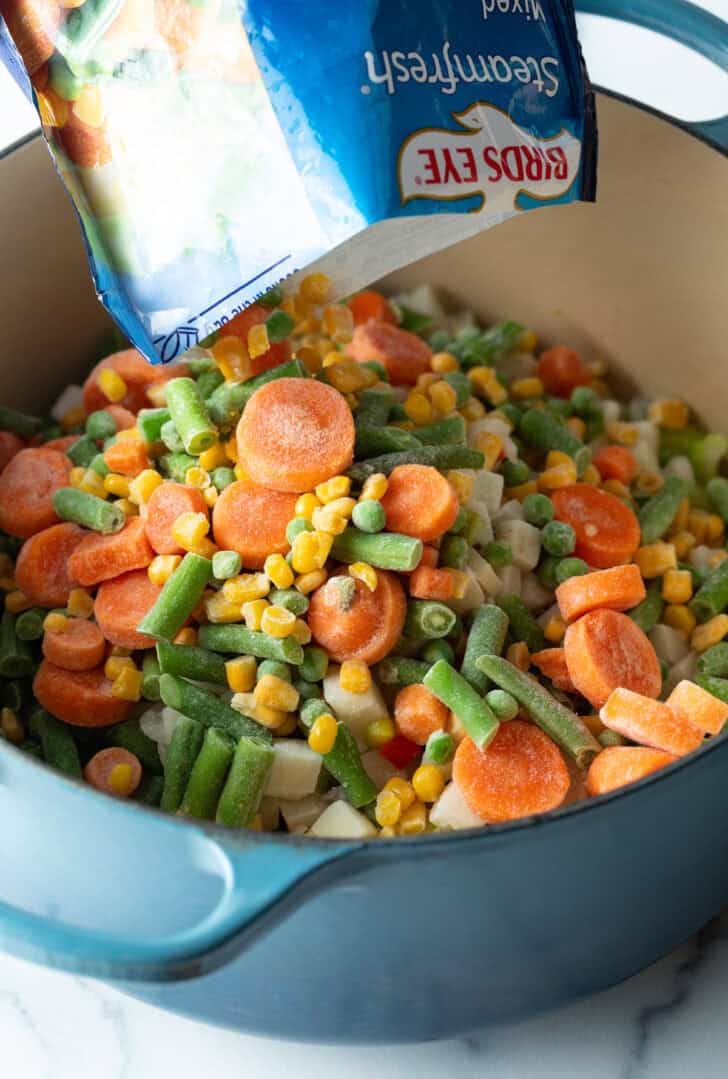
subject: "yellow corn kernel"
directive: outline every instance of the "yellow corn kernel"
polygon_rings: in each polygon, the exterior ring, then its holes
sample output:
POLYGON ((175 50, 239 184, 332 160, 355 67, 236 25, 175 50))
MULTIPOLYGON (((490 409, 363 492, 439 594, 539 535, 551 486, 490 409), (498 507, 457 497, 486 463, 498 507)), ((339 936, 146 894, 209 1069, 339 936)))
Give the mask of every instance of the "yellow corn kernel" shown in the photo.
POLYGON ((239 338, 231 335, 227 335, 219 339, 212 347, 212 354, 219 369, 227 381, 243 381, 251 376, 251 361, 244 342, 239 338))
POLYGON ((322 321, 324 332, 337 344, 349 343, 353 335, 354 327, 353 313, 346 305, 332 305, 325 308, 322 321))
POLYGON ((0 730, 5 738, 10 742, 17 745, 21 743, 25 737, 25 730, 16 713, 11 709, 7 707, 3 707, 0 711, 0 730))
POLYGON ((661 619, 664 623, 670 626, 682 634, 688 640, 696 626, 696 617, 688 607, 683 605, 674 605, 672 604, 665 607, 661 619))
POLYGON ((563 638, 566 630, 566 626, 564 621, 561 617, 555 616, 549 620, 544 629, 544 635, 550 643, 559 643, 563 638))
POLYGON ((144 469, 129 483, 128 498, 138 505, 143 505, 147 503, 153 493, 164 481, 162 476, 155 469, 144 469))
POLYGON ((357 562, 349 565, 349 572, 350 576, 363 582, 371 593, 377 589, 378 579, 376 571, 371 565, 361 562, 357 562))
POLYGON ((127 428, 117 433, 116 438, 117 441, 142 441, 142 437, 137 427, 127 428))
POLYGON ((250 478, 249 474, 245 468, 242 464, 239 463, 234 466, 234 474, 237 481, 249 482, 250 478))
POLYGON ((285 712, 295 711, 299 702, 299 694, 292 684, 272 674, 265 674, 258 681, 253 692, 256 705, 261 705, 285 712))
POLYGON ((142 671, 135 668, 124 667, 113 680, 111 688, 111 694, 116 698, 132 702, 138 702, 141 698, 143 675, 142 671))
POLYGON ((515 380, 510 387, 511 396, 517 399, 523 399, 543 396, 544 392, 544 387, 541 379, 536 376, 532 376, 515 380))
POLYGON ((309 492, 299 496, 295 505, 295 516, 305 518, 310 520, 315 510, 321 507, 322 504, 313 492, 309 492))
POLYGON ((316 348, 309 346, 301 346, 296 351, 296 356, 304 365, 309 373, 313 375, 317 374, 322 369, 322 357, 316 348))
POLYGON ((438 799, 444 788, 444 780, 442 772, 435 764, 428 763, 418 766, 412 777, 412 785, 419 800, 424 803, 433 803, 438 799))
POLYGON ((402 803, 395 793, 391 791, 383 790, 378 793, 375 805, 375 817, 378 825, 382 828, 392 828, 396 825, 400 818, 402 813, 402 803))
POLYGON ((261 628, 263 632, 277 639, 284 639, 293 633, 297 617, 290 611, 275 605, 269 605, 263 613, 261 623, 261 628))
POLYGON ((238 460, 238 452, 236 436, 234 435, 224 443, 224 448, 227 459, 229 463, 237 464, 238 460))
POLYGON ((601 476, 597 468, 593 465, 589 464, 584 471, 580 482, 596 486, 598 486, 601 482, 601 476))
POLYGON ((433 417, 433 412, 432 405, 424 394, 413 390, 408 396, 404 403, 404 408, 407 415, 414 423, 420 426, 430 423, 433 417))
POLYGON ((131 517, 139 515, 139 508, 136 503, 133 502, 129 499, 117 499, 114 504, 124 513, 126 517, 131 517))
POLYGON ((218 442, 208 449, 202 452, 199 456, 199 467, 209 473, 218 467, 226 467, 228 464, 228 458, 224 444, 218 442))
POLYGON ((621 481, 617 479, 609 479, 604 481, 602 485, 603 489, 619 498, 627 499, 630 498, 630 492, 628 487, 621 481))
POLYGON ((104 487, 107 492, 121 498, 128 498, 130 491, 130 480, 125 476, 120 474, 110 473, 104 477, 104 487))
POLYGON ((104 120, 104 109, 100 89, 97 85, 86 84, 81 90, 73 105, 73 113, 85 124, 92 127, 102 127, 104 120))
POLYGON ((447 478, 454 490, 460 502, 465 504, 472 495, 474 484, 474 477, 464 472, 456 470, 452 470, 447 473, 447 478))
POLYGON ((391 838, 396 837, 397 833, 395 828, 391 826, 382 826, 379 831, 379 838, 391 838))
POLYGON ((156 408, 161 408, 166 406, 166 394, 167 382, 157 382, 146 386, 146 394, 152 406, 156 408))
POLYGON ((266 558, 263 568, 264 572, 276 588, 281 589, 287 589, 292 586, 294 579, 294 575, 292 570, 285 558, 280 554, 272 554, 266 558))
POLYGON ((538 478, 537 484, 539 491, 546 493, 574 484, 577 477, 575 464, 572 460, 570 464, 561 464, 544 470, 538 478))
POLYGON ((330 352, 337 351, 332 340, 324 336, 318 336, 316 333, 302 339, 302 347, 313 349, 318 355, 320 361, 330 352))
POLYGON ((349 477, 342 475, 337 475, 315 487, 314 493, 319 502, 324 505, 340 498, 346 497, 350 494, 351 482, 349 477))
POLYGON ((518 642, 511 645, 507 650, 506 657, 510 663, 523 672, 528 671, 531 663, 530 652, 525 642, 518 642))
POLYGON ((452 580, 453 586, 453 599, 458 600, 464 597, 468 587, 469 581, 469 577, 467 573, 463 571, 455 569, 449 569, 448 572, 452 580))
POLYGON ((578 416, 574 416, 566 418, 566 427, 576 438, 583 440, 586 433, 586 426, 584 421, 578 416))
POLYGON ((345 660, 341 665, 339 673, 339 684, 342 690, 355 694, 365 694, 372 686, 372 677, 368 666, 360 660, 345 660))
POLYGON ((110 654, 116 656, 131 656, 133 651, 134 650, 121 646, 117 645, 113 645, 111 649, 110 654))
POLYGON ((557 467, 561 465, 571 465, 574 463, 572 457, 568 454, 559 450, 550 450, 547 455, 546 460, 546 468, 550 468, 557 467))
POLYGON ((706 539, 709 544, 721 540, 724 534, 724 523, 720 516, 716 514, 709 514, 706 524, 706 539))
POLYGON ((195 646, 198 642, 198 634, 196 629, 191 626, 187 626, 178 631, 178 632, 173 639, 173 644, 183 646, 195 646))
POLYGON ((598 714, 590 714, 580 717, 587 728, 595 737, 598 737, 605 729, 598 714))
POLYGON ((639 438, 639 429, 633 424, 621 421, 615 421, 608 424, 606 430, 607 436, 610 442, 615 442, 622 445, 629 446, 636 444, 639 438))
POLYGON ((639 473, 635 478, 634 485, 637 490, 647 495, 651 496, 655 494, 664 486, 665 480, 662 475, 654 471, 644 470, 639 473))
POLYGON ((86 469, 80 465, 75 467, 71 468, 69 475, 69 485, 75 488, 79 488, 84 479, 86 473, 86 469))
POLYGON ((728 555, 728 551, 724 549, 715 552, 709 559, 708 565, 711 569, 715 568, 723 562, 728 555))
POLYGON ((417 378, 415 384, 415 389, 427 395, 431 387, 440 381, 436 373, 430 371, 420 374, 417 378))
POLYGON ((427 824, 427 811, 425 806, 422 802, 417 801, 408 809, 403 812, 398 825, 398 831, 400 835, 411 835, 420 834, 426 830, 427 824))
POLYGON ((503 450, 503 440, 497 435, 488 431, 482 431, 476 437, 475 444, 475 448, 481 452, 485 458, 483 468, 490 471, 494 469, 502 454, 503 450))
POLYGON ((208 518, 205 513, 184 512, 177 517, 172 527, 172 536, 175 542, 185 550, 190 551, 199 546, 202 540, 207 536, 210 526, 208 518))
POLYGON ((529 353, 534 352, 537 346, 537 337, 534 331, 530 330, 525 330, 521 336, 519 343, 519 349, 524 352, 529 353))
POLYGON ((182 561, 181 556, 177 555, 157 555, 152 561, 148 567, 147 572, 151 582, 159 586, 163 586, 182 561))
POLYGON ((248 332, 247 341, 247 347, 250 358, 254 360, 260 356, 264 355, 270 348, 267 327, 265 323, 261 323, 251 327, 248 332))
POLYGON ((86 619, 90 618, 93 613, 93 599, 86 589, 78 588, 70 591, 66 607, 70 616, 86 619))
POLYGON ((702 652, 723 639, 728 632, 728 615, 721 614, 712 618, 703 624, 696 627, 692 633, 690 640, 691 647, 697 651, 702 652))
POLYGON ((504 499, 509 500, 514 499, 523 502, 527 496, 538 492, 539 488, 539 483, 535 480, 529 480, 522 484, 509 488, 504 488, 504 499))
POLYGON ((121 762, 112 767, 108 777, 108 784, 109 792, 120 797, 128 797, 133 793, 134 785, 134 771, 132 767, 129 763, 121 762))
POLYGON ((308 745, 314 752, 324 755, 332 751, 338 732, 338 723, 330 713, 323 713, 312 724, 308 737, 308 745))
POLYGON ((312 633, 308 625, 304 620, 297 618, 294 624, 291 636, 303 646, 308 645, 312 639, 312 633))
POLYGON ((429 387, 428 394, 432 405, 440 412, 444 414, 449 414, 455 410, 457 402, 457 394, 453 387, 448 383, 442 380, 429 387))
POLYGON ((397 776, 388 779, 383 788, 396 794, 400 801, 404 810, 409 809, 415 801, 416 797, 414 790, 411 783, 397 776))
POLYGON ((463 418, 468 422, 473 422, 484 417, 486 413, 486 411, 482 403, 474 397, 470 397, 459 411, 463 418))
POLYGON ((669 570, 677 568, 677 559, 674 544, 657 541, 656 543, 640 547, 635 554, 635 560, 642 575, 646 579, 652 579, 663 575, 669 570))
POLYGON ((364 484, 360 497, 360 501, 369 500, 379 500, 385 495, 388 488, 388 480, 385 474, 376 473, 368 477, 364 484))
POLYGON ((709 514, 701 510, 690 510, 688 517, 687 528, 692 533, 695 538, 697 545, 702 545, 707 538, 708 522, 709 514))
POLYGON ((432 371, 438 374, 444 374, 453 372, 459 370, 459 363, 456 357, 452 354, 448 352, 441 352, 433 354, 431 358, 430 363, 432 371))
POLYGON ((249 573, 235 576, 224 581, 222 588, 222 593, 227 600, 238 605, 263 598, 269 594, 271 583, 266 573, 249 573))
POLYGON ((668 531, 668 535, 672 536, 681 532, 687 529, 690 510, 690 503, 689 498, 685 497, 681 501, 668 531))
POLYGON ((294 734, 298 727, 298 718, 295 713, 285 713, 285 718, 281 725, 273 729, 274 736, 279 737, 288 737, 294 734))
POLYGON ((348 523, 347 519, 341 515, 330 510, 329 505, 315 510, 312 519, 312 524, 317 531, 333 536, 339 535, 345 531, 348 523))
POLYGON ((68 103, 51 89, 47 87, 43 92, 36 91, 36 95, 41 122, 44 127, 62 128, 66 125, 68 118, 68 103))
POLYGON ((485 397, 494 407, 503 403, 509 398, 507 391, 500 381, 494 369, 486 366, 477 366, 470 369, 469 376, 475 391, 480 396, 485 397))
POLYGON ((99 373, 97 377, 97 383, 101 391, 107 399, 112 403, 119 403, 125 396, 127 392, 127 386, 123 379, 116 371, 111 368, 104 368, 99 373))
POLYGON ((44 632, 64 633, 68 628, 69 619, 63 614, 59 612, 51 612, 45 616, 43 623, 44 632))
POLYGON ((668 604, 685 604, 693 597, 692 574, 687 570, 669 569, 662 578, 662 597, 668 604))
POLYGON ((327 369, 333 367, 344 361, 346 358, 345 354, 334 348, 324 354, 322 358, 322 368, 327 369))
POLYGON ((100 498, 105 500, 107 497, 107 492, 104 485, 104 479, 94 470, 90 468, 84 471, 84 475, 79 485, 79 489, 100 498))
POLYGON ((364 731, 364 740, 369 747, 374 748, 378 748, 390 742, 395 736, 397 732, 393 722, 388 716, 369 722, 364 731))
POLYGON ((203 490, 210 486, 212 481, 208 472, 204 469, 197 466, 193 466, 186 471, 185 476, 185 484, 189 486, 203 490))
POLYGON ((127 656, 118 656, 112 655, 106 661, 104 667, 104 674, 107 679, 113 682, 124 669, 137 670, 134 660, 127 656))
POLYGON ((16 589, 7 593, 5 597, 5 609, 10 612, 16 614, 23 612, 34 606, 33 602, 21 591, 16 589))
MULTIPOLYGON (((341 393, 346 395, 356 393, 373 385, 378 379, 375 372, 340 353, 336 353, 339 362, 329 367, 328 380, 331 385, 341 393)), ((328 366, 325 359, 324 366, 328 366)))
POLYGON ((307 574, 323 568, 329 556, 333 543, 333 536, 319 531, 301 533, 295 538, 292 550, 292 562, 294 571, 298 574, 307 574))
POLYGON ((207 506, 211 508, 215 505, 219 497, 219 492, 212 484, 203 490, 203 497, 207 506))
POLYGON ((317 305, 323 304, 326 300, 329 294, 331 286, 331 280, 325 273, 313 273, 305 277, 301 282, 299 288, 300 297, 307 303, 317 305))
POLYGON ((329 512, 334 513, 347 519, 351 517, 354 508, 357 503, 355 498, 347 496, 337 498, 326 504, 325 509, 329 512))
POLYGON ((671 541, 675 547, 677 559, 681 561, 696 544, 695 538, 691 532, 687 531, 681 531, 671 536, 671 541))
POLYGON ((82 404, 79 404, 66 412, 61 419, 61 425, 63 429, 67 431, 73 427, 85 422, 86 414, 82 404))
POLYGON ((239 621, 241 616, 241 603, 228 598, 221 592, 216 592, 206 598, 204 602, 205 615, 209 621, 214 624, 234 623, 239 621))
POLYGON ((671 429, 682 429, 687 425, 689 417, 689 408, 681 399, 662 399, 652 402, 647 413, 649 420, 661 427, 671 429))
POLYGON ((255 713, 253 718, 267 728, 274 731, 279 730, 288 720, 290 713, 262 704, 258 704, 255 708, 255 713))
POLYGON ((264 599, 259 599, 246 602, 242 604, 242 616, 248 629, 258 631, 261 629, 262 619, 263 613, 269 605, 268 601, 264 599))
POLYGON ((302 574, 295 579, 295 588, 304 595, 309 594, 323 585, 327 578, 326 570, 321 569, 302 574))

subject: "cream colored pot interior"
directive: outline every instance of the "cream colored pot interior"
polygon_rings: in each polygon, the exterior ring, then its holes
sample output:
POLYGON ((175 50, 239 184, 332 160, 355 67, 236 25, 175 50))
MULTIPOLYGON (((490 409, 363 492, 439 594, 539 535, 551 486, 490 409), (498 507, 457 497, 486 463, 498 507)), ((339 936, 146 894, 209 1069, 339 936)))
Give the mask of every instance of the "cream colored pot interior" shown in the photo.
MULTIPOLYGON (((549 208, 532 212, 391 276, 385 284, 398 291, 427 281, 443 288, 459 306, 471 306, 486 322, 511 317, 533 328, 544 342, 568 342, 590 359, 602 357, 648 393, 672 392, 686 397, 712 428, 727 430, 728 326, 727 322, 728 159, 679 129, 635 107, 599 95, 600 157, 598 204, 549 208)), ((82 376, 108 322, 90 286, 85 256, 71 205, 57 180, 42 142, 36 139, 0 162, 0 226, 5 255, 0 273, 0 327, 4 401, 24 408, 49 399, 63 384, 82 376)))

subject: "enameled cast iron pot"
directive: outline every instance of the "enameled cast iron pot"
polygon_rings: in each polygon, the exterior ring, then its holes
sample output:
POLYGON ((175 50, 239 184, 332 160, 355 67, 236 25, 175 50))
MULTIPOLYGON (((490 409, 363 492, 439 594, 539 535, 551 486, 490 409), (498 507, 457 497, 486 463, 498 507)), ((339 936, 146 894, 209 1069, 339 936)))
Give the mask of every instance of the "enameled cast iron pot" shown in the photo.
MULTIPOLYGON (((481 831, 356 845, 231 831, 196 825, 99 795, 87 786, 59 777, 7 745, 0 755, 0 946, 12 953, 67 970, 95 975, 160 1006, 231 1028, 296 1039, 349 1042, 418 1040, 443 1037, 561 1005, 626 978, 676 946, 728 903, 728 740, 724 737, 657 776, 611 795, 532 819, 481 831)), ((542 339, 572 343, 589 358, 603 356, 648 391, 683 394, 714 429, 726 431, 726 240, 728 236, 728 163, 720 151, 728 142, 728 119, 687 129, 621 100, 599 96, 601 146, 599 203, 530 213, 396 276, 393 288, 428 281, 445 287, 487 320, 513 316, 534 328, 542 339)), ((20 407, 49 401, 65 382, 82 376, 105 319, 91 292, 75 221, 36 137, 0 160, 0 229, 7 242, 0 277, 3 399, 20 407)), ((670 33, 728 70, 728 27, 680 0, 582 0, 581 9, 621 17, 670 33)))

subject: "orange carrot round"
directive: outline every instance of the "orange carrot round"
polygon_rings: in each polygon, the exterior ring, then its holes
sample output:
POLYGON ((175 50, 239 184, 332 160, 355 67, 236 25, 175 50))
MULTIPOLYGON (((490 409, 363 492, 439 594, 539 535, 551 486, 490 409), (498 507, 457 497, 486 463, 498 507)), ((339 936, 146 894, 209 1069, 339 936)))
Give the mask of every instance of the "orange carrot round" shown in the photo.
POLYGON ((637 781, 674 762, 678 758, 671 754, 660 750, 641 747, 625 747, 620 746, 606 748, 592 761, 586 780, 587 793, 594 797, 637 781))
POLYGON ((46 629, 42 642, 43 655, 48 661, 58 667, 71 671, 86 671, 99 666, 104 660, 106 648, 106 641, 99 627, 95 622, 78 618, 68 618, 62 631, 46 629))
POLYGON ((105 464, 112 472, 117 473, 133 478, 143 471, 151 468, 151 462, 146 450, 145 444, 141 439, 133 438, 120 440, 105 450, 104 455, 105 464))
POLYGON ((570 781, 568 769, 558 748, 539 728, 527 722, 516 719, 501 725, 495 737, 485 750, 480 750, 467 735, 459 744, 453 762, 453 778, 469 808, 484 821, 491 823, 503 822, 548 811, 561 805, 569 791, 570 781))
POLYGON ((87 534, 85 530, 72 523, 60 523, 36 533, 23 544, 16 561, 15 576, 17 586, 33 604, 43 607, 65 607, 71 589, 78 583, 71 570, 70 561, 74 553, 87 534))
POLYGON ((545 677, 551 681, 556 689, 571 693, 577 692, 569 674, 564 648, 554 647, 537 652, 531 655, 531 662, 545 677))
POLYGON ((304 492, 348 468, 352 461, 355 435, 352 413, 344 397, 327 384, 310 379, 285 378, 270 382, 256 391, 248 403, 236 429, 239 457, 252 480, 259 485, 286 492, 304 492))
MULTIPOLYGON (((247 347, 248 333, 255 326, 265 322, 271 314, 270 310, 259 304, 253 304, 244 311, 240 313, 224 326, 222 334, 238 337, 247 347)), ((291 356, 290 342, 286 340, 281 342, 272 343, 267 351, 251 361, 250 378, 286 362, 291 356)))
POLYGON ((402 688, 398 693, 394 704, 395 723, 399 733, 417 745, 424 746, 431 734, 446 728, 449 720, 449 709, 422 684, 413 684, 402 688))
POLYGON ((628 610, 641 602, 647 596, 644 582, 638 567, 634 564, 628 564, 569 578, 556 589, 556 597, 562 616, 567 623, 573 621, 589 611, 600 608, 607 608, 618 611, 628 610))
POLYGON ((603 479, 615 479, 629 486, 638 469, 637 461, 629 449, 623 446, 610 444, 601 448, 594 454, 593 463, 598 470, 603 479))
POLYGON ((65 454, 68 448, 80 439, 78 434, 72 435, 64 436, 42 443, 42 448, 48 450, 53 450, 65 454))
POLYGON ((174 540, 172 530, 175 520, 182 514, 187 512, 208 514, 208 508, 201 490, 182 484, 165 482, 157 487, 153 492, 147 503, 147 513, 145 524, 147 539, 157 554, 184 554, 183 550, 174 540))
POLYGON ((0 0, 0 12, 14 41, 29 75, 33 76, 52 55, 54 51, 53 37, 60 23, 61 9, 57 0, 0 0))
POLYGON ((53 507, 53 495, 58 489, 67 485, 71 466, 68 457, 56 451, 39 447, 23 449, 13 457, 0 476, 0 528, 12 536, 27 538, 57 522, 58 518, 53 507))
POLYGON ((106 408, 111 404, 98 384, 98 376, 102 370, 109 368, 116 371, 126 384, 127 391, 123 399, 115 403, 134 413, 140 409, 151 406, 146 391, 149 386, 188 374, 188 369, 184 364, 165 367, 151 365, 137 349, 126 349, 108 356, 97 363, 85 381, 83 389, 83 404, 88 413, 106 408))
POLYGON ((426 542, 438 539, 451 528, 459 512, 459 502, 452 485, 436 468, 424 465, 410 464, 397 466, 390 474, 388 488, 381 501, 385 510, 387 530, 412 536, 426 542))
POLYGON ((340 586, 340 579, 334 577, 312 594, 307 618, 309 627, 316 641, 337 662, 355 658, 369 664, 377 663, 389 653, 400 638, 406 615, 406 602, 404 590, 396 576, 385 571, 377 570, 378 585, 373 593, 361 580, 354 580, 355 591, 352 598, 346 595, 340 586))
POLYGON ((432 350, 421 338, 390 323, 370 321, 356 327, 351 341, 347 346, 346 352, 355 360, 361 362, 376 360, 384 366, 393 385, 410 385, 415 383, 420 375, 430 370, 432 350))
POLYGON ((577 352, 563 345, 558 345, 541 353, 537 367, 537 373, 542 382, 547 393, 559 397, 569 397, 575 388, 586 384, 589 380, 589 372, 577 352))
POLYGON ((120 797, 130 797, 137 789, 142 777, 142 766, 137 757, 129 751, 120 747, 109 747, 98 752, 89 760, 83 771, 84 779, 91 785, 100 791, 120 797))
POLYGON ((102 666, 86 671, 67 671, 44 659, 37 670, 33 683, 33 694, 40 705, 57 718, 71 725, 85 727, 106 727, 120 722, 127 718, 133 707, 132 703, 113 696, 111 689, 112 683, 107 679, 102 666))
POLYGON ((567 628, 564 640, 565 656, 570 676, 575 687, 595 708, 601 708, 615 688, 623 687, 654 699, 661 692, 662 680, 659 662, 653 646, 645 634, 627 615, 611 610, 603 609, 591 611, 567 628))
POLYGON ((353 314, 355 326, 363 325, 372 320, 385 323, 396 324, 396 316, 390 304, 382 294, 374 290, 366 290, 355 295, 348 301, 348 305, 353 314))
POLYGON ((285 554, 289 547, 286 535, 287 524, 295 515, 296 495, 273 490, 244 481, 239 481, 226 487, 216 502, 213 512, 213 531, 216 543, 222 549, 235 550, 241 557, 243 566, 248 569, 261 569, 268 554, 285 554))
POLYGON ((616 688, 600 710, 600 719, 604 726, 635 742, 679 756, 689 753, 699 747, 704 739, 704 733, 683 715, 672 710, 668 705, 624 688, 616 688))
POLYGON ((616 496, 588 484, 574 484, 557 490, 551 495, 556 518, 572 526, 576 534, 575 554, 594 568, 603 569, 630 561, 640 544, 640 527, 636 515, 616 496))
POLYGON ((23 449, 25 444, 21 438, 12 432, 0 430, 0 472, 2 472, 9 462, 23 449))
POLYGON ((135 570, 101 584, 97 593, 94 605, 95 617, 104 635, 113 644, 130 649, 144 649, 155 645, 154 639, 137 631, 137 627, 156 601, 161 591, 160 586, 152 583, 145 570, 135 570))
POLYGON ((136 425, 136 416, 128 409, 120 405, 111 404, 106 406, 103 410, 109 414, 114 420, 117 432, 135 427, 136 425))
POLYGON ((73 580, 86 588, 130 571, 147 567, 155 556, 147 538, 145 522, 139 517, 132 517, 127 520, 121 531, 113 534, 87 533, 74 550, 68 562, 68 570, 73 580))

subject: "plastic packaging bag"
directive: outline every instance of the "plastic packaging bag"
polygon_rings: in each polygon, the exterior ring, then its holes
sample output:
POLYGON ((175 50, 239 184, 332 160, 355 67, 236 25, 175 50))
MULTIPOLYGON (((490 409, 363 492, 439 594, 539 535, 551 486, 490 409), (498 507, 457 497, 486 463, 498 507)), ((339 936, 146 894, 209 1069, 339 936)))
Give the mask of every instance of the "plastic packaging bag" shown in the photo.
POLYGON ((312 264, 328 273, 341 296, 417 258, 533 207, 594 197, 596 142, 593 100, 580 55, 571 0, 307 0, 82 0, 74 6, 57 0, 0 0, 7 31, 0 35, 0 51, 18 75, 10 35, 23 59, 52 154, 81 218, 98 295, 132 342, 153 362, 170 360, 208 337, 280 280, 312 264))

